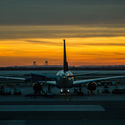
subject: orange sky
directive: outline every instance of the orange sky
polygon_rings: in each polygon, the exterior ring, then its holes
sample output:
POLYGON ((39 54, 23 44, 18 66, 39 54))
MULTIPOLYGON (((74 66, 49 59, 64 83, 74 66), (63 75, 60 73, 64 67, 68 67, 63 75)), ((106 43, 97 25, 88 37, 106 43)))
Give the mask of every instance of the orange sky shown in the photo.
POLYGON ((69 65, 121 65, 125 64, 125 36, 120 34, 124 34, 125 29, 123 28, 115 28, 99 27, 65 26, 0 26, 0 33, 3 33, 0 37, 0 66, 23 65, 32 65, 33 60, 36 60, 38 65, 44 65, 45 60, 48 60, 50 66, 51 65, 62 65, 63 55, 63 40, 65 37, 67 44, 67 55, 69 63, 69 65))

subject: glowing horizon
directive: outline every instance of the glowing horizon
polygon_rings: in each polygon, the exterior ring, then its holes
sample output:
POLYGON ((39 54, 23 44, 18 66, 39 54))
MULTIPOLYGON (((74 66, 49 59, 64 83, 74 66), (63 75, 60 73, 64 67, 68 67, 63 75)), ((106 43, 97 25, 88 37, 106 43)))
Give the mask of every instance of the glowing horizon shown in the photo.
POLYGON ((125 63, 125 59, 124 54, 125 56, 125 38, 124 34, 125 32, 125 28, 118 27, 113 28, 103 27, 98 27, 70 26, 72 25, 66 26, 51 26, 49 25, 47 26, 0 26, 0 30, 3 34, 0 38, 0 60, 1 58, 0 66, 4 66, 27 65, 32 65, 33 60, 37 61, 38 66, 39 65, 44 65, 45 60, 48 60, 50 66, 51 65, 62 65, 63 55, 63 39, 66 39, 67 49, 67 54, 69 65, 75 66, 84 65, 124 65, 125 63))

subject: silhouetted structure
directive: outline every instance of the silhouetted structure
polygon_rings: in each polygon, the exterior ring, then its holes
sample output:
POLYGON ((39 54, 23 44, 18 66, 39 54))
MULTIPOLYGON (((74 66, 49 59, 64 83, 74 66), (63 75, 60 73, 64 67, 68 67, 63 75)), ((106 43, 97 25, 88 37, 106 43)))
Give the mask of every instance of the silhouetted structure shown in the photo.
POLYGON ((36 66, 36 61, 33 61, 33 66, 36 66))
POLYGON ((45 64, 46 65, 48 65, 48 61, 46 59, 45 64))

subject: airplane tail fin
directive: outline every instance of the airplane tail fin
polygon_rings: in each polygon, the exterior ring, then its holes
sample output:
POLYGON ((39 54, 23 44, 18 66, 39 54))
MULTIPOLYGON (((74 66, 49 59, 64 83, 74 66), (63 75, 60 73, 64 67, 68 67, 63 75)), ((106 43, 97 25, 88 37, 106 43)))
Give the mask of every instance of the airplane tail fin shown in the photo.
POLYGON ((64 72, 68 71, 68 64, 66 54, 66 44, 64 39, 64 63, 63 64, 64 72))

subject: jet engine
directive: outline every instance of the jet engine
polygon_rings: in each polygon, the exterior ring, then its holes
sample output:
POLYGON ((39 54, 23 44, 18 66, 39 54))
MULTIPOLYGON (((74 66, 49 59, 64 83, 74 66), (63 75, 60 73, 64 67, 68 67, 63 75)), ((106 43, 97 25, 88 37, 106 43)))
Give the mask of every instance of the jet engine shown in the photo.
POLYGON ((90 82, 87 84, 87 88, 90 92, 91 93, 96 90, 97 85, 96 82, 90 82))

